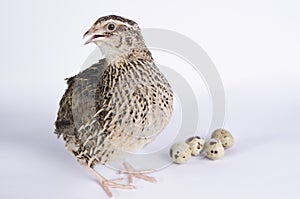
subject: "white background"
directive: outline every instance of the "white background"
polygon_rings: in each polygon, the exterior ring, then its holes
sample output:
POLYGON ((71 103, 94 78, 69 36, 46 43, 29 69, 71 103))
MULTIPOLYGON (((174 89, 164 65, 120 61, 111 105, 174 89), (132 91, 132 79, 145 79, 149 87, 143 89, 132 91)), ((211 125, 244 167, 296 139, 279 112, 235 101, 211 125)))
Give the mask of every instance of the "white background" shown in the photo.
MULTIPOLYGON (((109 14, 117 14, 137 21, 142 28, 150 27, 170 29, 182 33, 201 45, 215 63, 224 83, 226 98, 226 120, 224 126, 232 132, 236 139, 235 147, 227 151, 223 159, 216 161, 194 158, 188 164, 179 166, 174 165, 152 175, 160 180, 156 185, 141 181, 136 181, 138 189, 134 191, 113 191, 117 198, 152 198, 156 197, 181 198, 299 198, 300 172, 299 118, 300 112, 300 73, 300 61, 299 57, 300 47, 300 7, 299 2, 290 0, 282 1, 275 0, 229 1, 143 1, 67 1, 1 0, 0 7, 1 34, 0 41, 0 87, 1 91, 0 110, 0 199, 27 198, 90 198, 107 198, 102 189, 65 149, 62 142, 52 134, 59 100, 65 88, 64 78, 76 74, 89 53, 94 49, 93 45, 83 46, 82 35, 98 17, 109 14)), ((112 178, 112 172, 108 171, 102 174, 112 178)))

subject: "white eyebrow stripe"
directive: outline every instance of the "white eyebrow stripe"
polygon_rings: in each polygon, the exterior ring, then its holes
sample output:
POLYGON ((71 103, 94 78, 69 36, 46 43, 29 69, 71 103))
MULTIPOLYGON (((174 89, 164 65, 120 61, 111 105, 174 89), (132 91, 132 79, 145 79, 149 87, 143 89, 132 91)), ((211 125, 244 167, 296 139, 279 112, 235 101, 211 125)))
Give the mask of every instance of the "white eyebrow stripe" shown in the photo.
POLYGON ((120 21, 118 20, 110 19, 106 21, 105 21, 104 25, 108 25, 107 24, 112 22, 116 24, 120 24, 124 25, 128 27, 133 27, 131 25, 125 22, 120 21))

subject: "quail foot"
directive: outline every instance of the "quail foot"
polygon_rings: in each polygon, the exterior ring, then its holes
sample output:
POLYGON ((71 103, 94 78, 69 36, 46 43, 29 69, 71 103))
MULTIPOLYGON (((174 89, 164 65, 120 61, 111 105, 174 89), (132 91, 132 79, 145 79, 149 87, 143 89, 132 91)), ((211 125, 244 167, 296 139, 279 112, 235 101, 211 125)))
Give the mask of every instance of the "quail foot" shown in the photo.
POLYGON ((120 171, 119 173, 128 174, 128 182, 130 185, 134 182, 133 181, 134 176, 136 178, 142 179, 149 182, 155 183, 156 181, 156 179, 145 174, 147 174, 155 172, 155 170, 143 170, 139 171, 137 170, 127 162, 124 162, 123 164, 125 169, 124 171, 120 171))
MULTIPOLYGON (((141 149, 153 141, 165 128, 169 122, 173 111, 173 93, 170 85, 153 61, 152 55, 145 44, 139 27, 136 22, 116 15, 110 15, 99 18, 83 36, 87 39, 86 44, 95 43, 106 57, 74 76, 67 79, 68 86, 61 100, 55 124, 55 133, 64 140, 66 148, 96 177, 107 194, 112 197, 111 188, 133 189, 133 185, 120 184, 118 179, 110 181, 98 173, 94 168, 98 164, 104 165, 117 160, 124 155, 141 149)), ((131 175, 133 168, 128 167, 130 178, 144 175, 131 175)))

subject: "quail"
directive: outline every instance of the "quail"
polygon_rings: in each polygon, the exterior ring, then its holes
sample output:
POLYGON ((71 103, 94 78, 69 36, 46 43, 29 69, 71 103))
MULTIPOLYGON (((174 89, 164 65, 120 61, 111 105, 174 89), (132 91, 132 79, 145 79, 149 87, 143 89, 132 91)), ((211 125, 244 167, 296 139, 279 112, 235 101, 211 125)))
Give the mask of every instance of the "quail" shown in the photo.
MULTIPOLYGON (((139 150, 154 140, 165 128, 169 122, 173 111, 173 94, 171 86, 154 62, 151 54, 144 41, 138 24, 131 20, 115 15, 100 17, 84 35, 88 39, 85 44, 95 43, 106 57, 76 75, 67 79, 67 88, 59 104, 59 108, 55 125, 55 133, 64 140, 66 148, 77 158, 78 162, 84 166, 97 178, 105 192, 112 198, 111 188, 118 188, 131 189, 135 187, 131 184, 121 184, 116 180, 108 180, 94 169, 97 164, 104 165, 114 160, 118 160, 122 155, 139 150)), ((139 177, 151 181, 153 177, 137 174, 133 177, 139 177)), ((125 163, 126 169, 130 169, 129 165, 125 163)))

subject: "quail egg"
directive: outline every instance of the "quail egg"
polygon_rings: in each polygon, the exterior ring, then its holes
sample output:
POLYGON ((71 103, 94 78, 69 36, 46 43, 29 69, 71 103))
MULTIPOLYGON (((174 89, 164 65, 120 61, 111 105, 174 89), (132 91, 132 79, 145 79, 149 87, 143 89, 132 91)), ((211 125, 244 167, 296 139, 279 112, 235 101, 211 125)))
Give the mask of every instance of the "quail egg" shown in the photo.
POLYGON ((173 161, 174 162, 178 164, 182 164, 187 162, 191 157, 191 151, 188 144, 183 142, 179 142, 181 143, 176 143, 173 145, 172 146, 170 150, 170 155, 173 161))
POLYGON ((186 140, 187 145, 188 144, 191 151, 191 153, 193 156, 197 156, 200 155, 200 154, 203 149, 205 142, 205 140, 204 139, 199 137, 200 136, 194 136, 196 137, 192 137, 186 140))
POLYGON ((221 158, 224 154, 224 148, 220 140, 212 139, 208 141, 205 145, 205 147, 206 157, 212 160, 215 160, 221 158))
POLYGON ((224 129, 219 129, 215 130, 212 134, 212 136, 210 137, 221 141, 224 148, 227 149, 233 146, 234 142, 234 138, 233 137, 230 133, 230 132, 224 129))

